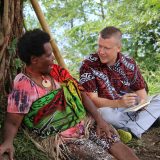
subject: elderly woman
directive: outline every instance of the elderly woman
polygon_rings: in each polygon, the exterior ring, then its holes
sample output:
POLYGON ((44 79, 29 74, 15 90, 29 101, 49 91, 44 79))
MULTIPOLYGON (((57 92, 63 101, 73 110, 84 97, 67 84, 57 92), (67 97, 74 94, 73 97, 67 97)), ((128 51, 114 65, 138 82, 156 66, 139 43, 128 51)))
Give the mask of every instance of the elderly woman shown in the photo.
POLYGON ((52 157, 58 158, 57 151, 54 155, 54 146, 59 145, 63 154, 59 154, 60 158, 69 159, 69 154, 75 155, 75 159, 86 159, 111 159, 114 157, 119 160, 130 160, 136 160, 138 159, 132 151, 127 146, 120 142, 118 137, 113 130, 101 117, 95 106, 83 91, 83 88, 78 83, 68 72, 68 71, 53 63, 54 59, 50 42, 50 37, 47 33, 37 29, 27 32, 19 39, 18 46, 18 53, 20 58, 26 65, 24 72, 17 75, 14 81, 13 89, 8 98, 7 114, 4 127, 4 140, 0 147, 0 159, 5 152, 8 153, 10 160, 13 159, 14 152, 13 141, 16 135, 19 127, 22 123, 27 127, 28 132, 33 133, 34 139, 36 139, 52 157), (86 112, 90 114, 93 120, 89 123, 85 122, 86 112), (111 157, 108 152, 112 155, 111 157))

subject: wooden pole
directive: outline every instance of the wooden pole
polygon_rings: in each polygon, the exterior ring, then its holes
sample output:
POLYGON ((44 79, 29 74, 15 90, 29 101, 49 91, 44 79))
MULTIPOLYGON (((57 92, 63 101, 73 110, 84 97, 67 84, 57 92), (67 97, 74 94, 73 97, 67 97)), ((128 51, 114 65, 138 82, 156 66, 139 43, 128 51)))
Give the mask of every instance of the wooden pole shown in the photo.
POLYGON ((47 23, 40 7, 37 1, 38 0, 30 0, 33 7, 37 16, 42 27, 44 31, 45 31, 50 35, 51 39, 51 41, 50 41, 53 51, 54 54, 57 61, 59 65, 65 68, 66 68, 66 66, 64 62, 63 57, 62 57, 58 48, 52 36, 51 32, 47 23))

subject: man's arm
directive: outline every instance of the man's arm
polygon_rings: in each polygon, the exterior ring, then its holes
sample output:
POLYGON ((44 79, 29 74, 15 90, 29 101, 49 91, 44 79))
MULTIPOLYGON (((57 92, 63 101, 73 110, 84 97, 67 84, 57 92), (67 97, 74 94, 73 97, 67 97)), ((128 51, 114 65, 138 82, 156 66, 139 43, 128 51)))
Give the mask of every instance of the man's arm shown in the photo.
POLYGON ((130 93, 126 94, 125 95, 120 98, 122 99, 112 100, 105 98, 98 97, 98 94, 97 93, 89 92, 87 94, 98 108, 105 107, 120 108, 125 107, 129 107, 135 104, 136 100, 136 96, 138 96, 134 93, 130 93))
POLYGON ((145 89, 146 88, 139 90, 138 90, 135 92, 139 98, 141 103, 142 102, 143 102, 147 100, 147 93, 145 89))
POLYGON ((0 159, 2 159, 2 156, 6 151, 9 155, 9 159, 12 160, 13 158, 14 151, 13 142, 15 136, 16 136, 19 126, 20 126, 24 116, 24 114, 8 113, 7 114, 6 119, 4 125, 3 139, 3 143, 0 146, 0 159))

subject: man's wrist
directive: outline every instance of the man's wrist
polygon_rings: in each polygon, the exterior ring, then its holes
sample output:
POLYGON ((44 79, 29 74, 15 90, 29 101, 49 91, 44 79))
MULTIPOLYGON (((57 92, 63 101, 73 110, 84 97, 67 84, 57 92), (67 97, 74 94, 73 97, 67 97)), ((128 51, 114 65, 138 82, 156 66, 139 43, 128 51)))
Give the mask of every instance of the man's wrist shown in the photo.
POLYGON ((121 100, 115 100, 116 102, 116 107, 119 108, 121 107, 121 100))

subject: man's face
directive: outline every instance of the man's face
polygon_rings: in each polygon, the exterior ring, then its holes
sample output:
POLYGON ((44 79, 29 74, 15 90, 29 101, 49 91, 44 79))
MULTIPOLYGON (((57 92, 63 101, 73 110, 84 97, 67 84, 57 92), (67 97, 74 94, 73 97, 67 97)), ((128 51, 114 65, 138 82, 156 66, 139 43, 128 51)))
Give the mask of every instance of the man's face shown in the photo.
POLYGON ((107 39, 104 39, 100 36, 99 35, 98 42, 98 55, 100 59, 100 60, 102 63, 106 63, 111 66, 112 64, 113 66, 116 61, 118 52, 120 52, 121 46, 119 45, 121 44, 117 42, 119 41, 114 37, 111 37, 107 39))
POLYGON ((39 71, 40 72, 43 74, 49 73, 52 68, 51 68, 54 62, 53 62, 55 58, 54 57, 52 52, 52 48, 49 42, 48 42, 43 45, 45 53, 44 51, 44 54, 39 57, 36 57, 36 64, 35 66, 39 71))

